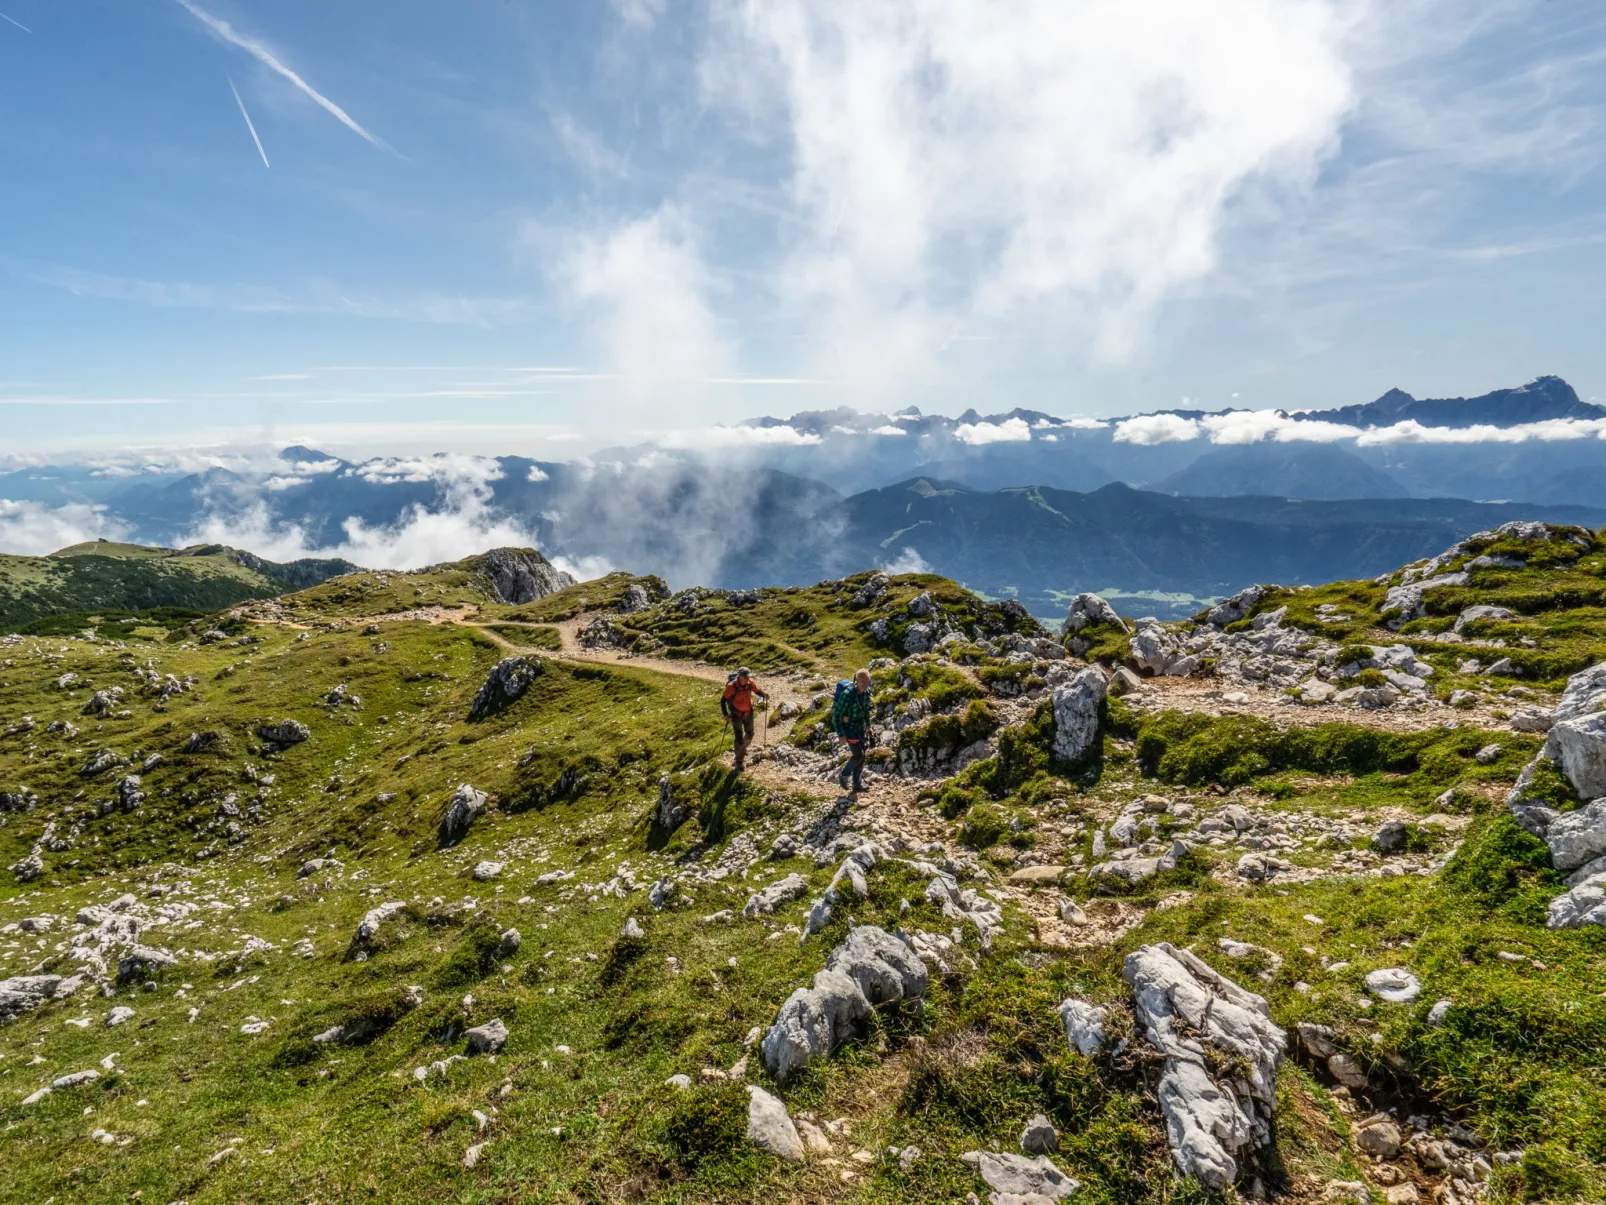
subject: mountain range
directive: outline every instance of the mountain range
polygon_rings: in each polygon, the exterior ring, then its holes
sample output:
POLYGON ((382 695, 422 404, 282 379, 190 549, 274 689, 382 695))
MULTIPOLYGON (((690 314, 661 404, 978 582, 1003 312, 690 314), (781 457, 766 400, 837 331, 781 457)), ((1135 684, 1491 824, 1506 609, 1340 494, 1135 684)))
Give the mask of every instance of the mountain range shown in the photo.
POLYGON ((928 565, 989 595, 1017 595, 1039 614, 1051 615, 1065 594, 1094 589, 1146 600, 1138 605, 1167 616, 1253 581, 1303 582, 1372 574, 1514 517, 1601 525, 1606 515, 1606 408, 1583 401, 1560 377, 1542 377, 1527 385, 1470 398, 1418 399, 1395 388, 1371 403, 1320 412, 1171 410, 1108 420, 1068 419, 1020 409, 989 415, 864 414, 844 408, 757 419, 726 430, 718 448, 620 447, 578 462, 438 457, 349 461, 297 444, 264 465, 184 474, 75 465, 31 467, 0 476, 0 499, 99 506, 134 539, 157 546, 212 541, 350 551, 353 532, 395 545, 424 516, 454 516, 469 543, 484 543, 497 523, 573 566, 602 564, 661 574, 673 584, 805 583, 879 564, 928 565))

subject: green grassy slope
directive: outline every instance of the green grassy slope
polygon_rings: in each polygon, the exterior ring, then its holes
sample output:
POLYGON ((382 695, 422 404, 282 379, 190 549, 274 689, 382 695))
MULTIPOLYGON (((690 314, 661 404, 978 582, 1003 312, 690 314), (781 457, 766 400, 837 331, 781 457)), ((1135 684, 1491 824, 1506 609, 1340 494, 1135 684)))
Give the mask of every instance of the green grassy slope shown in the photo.
POLYGON ((346 562, 309 560, 280 565, 213 544, 180 550, 160 549, 133 545, 92 543, 72 546, 48 557, 24 557, 0 554, 0 632, 14 631, 42 618, 69 614, 90 617, 101 611, 130 612, 164 607, 208 611, 302 587, 355 568, 346 562))
MULTIPOLYGON (((909 829, 972 868, 964 883, 1003 896, 1005 929, 985 951, 969 928, 920 1011, 884 1009, 863 1036, 783 1089, 792 1114, 846 1122, 829 1157, 784 1164, 744 1141, 745 1096, 725 1080, 680 1093, 662 1081, 738 1064, 746 1036, 816 971, 852 921, 949 933, 919 874, 894 859, 869 872, 869 892, 800 947, 795 929, 836 866, 764 855, 778 832, 805 833, 837 809, 833 790, 778 773, 732 782, 716 761, 725 740, 708 681, 640 667, 545 657, 527 694, 491 719, 469 721, 471 700, 504 651, 470 627, 382 618, 435 601, 479 601, 447 571, 334 580, 286 600, 309 627, 235 625, 252 643, 118 642, 67 635, 7 639, 0 659, 0 790, 38 802, 0 815, 0 867, 19 860, 54 825, 44 876, 28 884, 0 874, 0 978, 63 966, 77 909, 133 893, 137 909, 172 909, 142 940, 179 953, 179 965, 101 997, 88 989, 0 1027, 0 1127, 8 1154, 0 1201, 376 1201, 931 1202, 986 1190, 957 1157, 971 1148, 1013 1150, 1028 1117, 1044 1111, 1062 1132, 1058 1164, 1085 1183, 1077 1201, 1207 1201, 1209 1193, 1173 1177, 1154 1097, 1156 1068, 1139 1047, 1087 1060, 1068 1049, 1055 1005, 1069 993, 1119 1003, 1121 957, 1144 941, 1175 940, 1269 1000, 1275 1021, 1330 1024, 1374 1079, 1370 1103, 1336 1090, 1324 1067, 1296 1050, 1280 1074, 1277 1158, 1256 1170, 1289 1201, 1322 1201, 1326 1183, 1379 1175, 1351 1146, 1350 1130, 1375 1105, 1431 1111, 1474 1127, 1494 1149, 1528 1152, 1495 1172, 1490 1200, 1597 1200, 1606 1183, 1604 932, 1547 932, 1541 917, 1559 882, 1499 802, 1537 739, 1466 729, 1395 735, 1340 724, 1307 730, 1109 706, 1102 752, 1090 767, 1054 763, 1052 709, 1011 702, 1038 669, 966 646, 876 672, 882 702, 947 712, 905 734, 988 711, 998 750, 945 783, 881 785, 847 822, 886 840, 874 801, 893 799, 909 829), (1352 836, 1281 851, 1300 872, 1258 887, 1232 874, 1241 848, 1204 846, 1139 888, 1105 894, 1083 876, 1098 824, 1146 794, 1166 797, 1160 834, 1183 830, 1176 808, 1240 804, 1295 831, 1311 817, 1352 825, 1352 836), (1061 890, 1081 902, 1104 937, 1067 947, 1048 892, 1007 888, 1008 874, 1029 859, 1066 867, 1061 890), (1331 873, 1362 858, 1380 818, 1406 816, 1416 874, 1331 873), (459 782, 487 792, 490 805, 459 845, 441 848, 438 824, 459 782), (1413 1005, 1365 1005, 1363 975, 1408 964, 1425 982, 1413 1005), (106 749, 144 770, 139 810, 100 812, 125 767, 85 776, 85 763, 106 749), (758 921, 740 916, 750 892, 791 872, 807 878, 811 893, 758 921), (464 1049, 461 1029, 495 1017, 511 1031, 504 1051, 428 1069, 464 1049), (668 841, 651 824, 662 775, 693 817, 668 841), (363 914, 383 901, 406 902, 370 951, 351 944, 363 914), (306 724, 310 739, 279 752, 266 748, 255 727, 287 718, 306 724), (312 1036, 364 1017, 380 1031, 361 1045, 314 1044, 312 1036), (1281 962, 1241 963, 1217 947, 1221 936, 1254 942, 1281 962), (95 1082, 20 1103, 58 1075, 95 1068, 95 1082), (681 882, 668 907, 654 911, 645 888, 664 874, 681 882), (94 690, 123 689, 105 720, 81 712, 94 690), (195 683, 162 701, 147 684, 151 670, 195 683), (1444 1027, 1425 1019, 1439 997, 1456 1002, 1444 1027), (11 926, 41 914, 61 918, 45 933, 11 926), (508 926, 524 936, 516 954, 495 951, 508 926), (408 984, 424 990, 416 1011, 395 1005, 408 984), (470 877, 480 860, 504 863, 489 882, 470 877), (298 879, 311 857, 339 860, 298 879), (327 700, 341 684, 361 705, 327 700), (646 936, 619 936, 632 915, 646 936), (109 1029, 113 1005, 135 1014, 109 1029)), ((920 591, 979 627, 1011 618, 937 578, 893 578, 887 611, 846 605, 865 579, 712 604, 688 616, 666 603, 618 620, 646 650, 823 673, 898 652, 864 630, 884 615, 895 643, 920 591)), ((483 608, 512 638, 621 596, 629 580, 605 579, 521 608, 483 608)), ((752 1053, 747 1078, 775 1090, 752 1053)))

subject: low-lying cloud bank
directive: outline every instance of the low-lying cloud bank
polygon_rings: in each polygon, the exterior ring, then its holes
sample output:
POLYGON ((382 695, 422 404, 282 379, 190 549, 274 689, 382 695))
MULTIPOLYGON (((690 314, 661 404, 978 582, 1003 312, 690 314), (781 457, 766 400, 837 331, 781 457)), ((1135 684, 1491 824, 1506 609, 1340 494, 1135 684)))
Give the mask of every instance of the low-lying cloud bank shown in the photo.
POLYGON ((1606 419, 1555 419, 1504 427, 1483 424, 1461 427, 1426 426, 1410 419, 1384 427, 1363 428, 1320 420, 1303 420, 1275 410, 1271 411, 1237 411, 1194 418, 1174 413, 1155 413, 1115 422, 1113 440, 1136 445, 1155 445, 1205 439, 1216 445, 1242 445, 1265 441, 1334 443, 1353 439, 1358 446, 1383 446, 1405 444, 1452 444, 1554 442, 1606 438, 1606 419))
POLYGON ((0 499, 0 552, 22 555, 44 555, 75 544, 97 539, 119 540, 130 533, 130 526, 108 512, 104 506, 78 504, 50 507, 38 502, 0 499))

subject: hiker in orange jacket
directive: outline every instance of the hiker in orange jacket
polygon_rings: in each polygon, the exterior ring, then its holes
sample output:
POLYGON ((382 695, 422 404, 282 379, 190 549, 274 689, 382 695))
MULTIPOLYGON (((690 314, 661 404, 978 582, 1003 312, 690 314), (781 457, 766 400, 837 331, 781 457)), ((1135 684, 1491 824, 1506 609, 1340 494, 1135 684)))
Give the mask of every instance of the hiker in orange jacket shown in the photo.
POLYGON ((752 677, 749 669, 743 666, 727 681, 721 702, 721 710, 731 721, 734 732, 735 772, 741 772, 744 767, 745 752, 754 735, 754 695, 768 702, 768 697, 752 677))

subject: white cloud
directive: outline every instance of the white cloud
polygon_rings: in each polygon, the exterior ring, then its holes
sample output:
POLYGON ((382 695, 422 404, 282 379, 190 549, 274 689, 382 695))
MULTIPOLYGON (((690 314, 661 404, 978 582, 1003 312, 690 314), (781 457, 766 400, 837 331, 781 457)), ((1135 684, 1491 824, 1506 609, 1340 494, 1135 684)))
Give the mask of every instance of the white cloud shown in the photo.
POLYGON ((1005 0, 984 6, 963 0, 714 0, 715 37, 701 69, 708 100, 731 108, 791 154, 791 221, 804 233, 793 241, 779 291, 813 316, 823 362, 872 378, 927 368, 956 315, 1002 316, 1046 310, 1071 315, 1107 359, 1127 359, 1154 308, 1213 271, 1225 208, 1250 186, 1297 195, 1309 190, 1354 101, 1350 70, 1344 59, 1347 0, 1153 0, 1138 6, 1123 0, 1005 0))
POLYGON ((883 566, 884 571, 892 574, 930 573, 934 571, 915 548, 905 546, 897 557, 883 566))
POLYGON ((1334 442, 1355 437, 1360 433, 1358 429, 1347 425, 1315 420, 1299 420, 1274 410, 1258 411, 1237 411, 1201 417, 1198 425, 1212 443, 1227 445, 1249 444, 1269 440, 1276 442, 1334 442))
POLYGON ((905 436, 909 433, 902 428, 888 424, 872 428, 870 434, 882 436, 905 436))
POLYGON ((1364 446, 1399 444, 1444 444, 1558 442, 1592 438, 1606 440, 1606 420, 1555 419, 1503 428, 1485 425, 1461 428, 1425 427, 1411 419, 1388 427, 1358 432, 1357 442, 1364 446))
POLYGON ((1191 441, 1199 437, 1201 429, 1197 421, 1176 415, 1162 413, 1131 418, 1116 423, 1113 439, 1117 442, 1123 442, 1146 446, 1166 443, 1191 441))
POLYGON ((1030 427, 1022 418, 1010 418, 1001 423, 962 423, 955 428, 953 433, 955 440, 973 446, 1002 442, 1029 442, 1032 437, 1030 427))
POLYGON ((0 552, 24 555, 44 555, 68 546, 100 538, 115 540, 126 538, 131 528, 98 505, 72 504, 54 508, 35 501, 15 501, 0 499, 0 552))
POLYGON ((549 475, 538 465, 531 465, 527 473, 526 478, 527 482, 536 483, 543 482, 549 480, 549 475))
POLYGON ((673 207, 665 206, 652 215, 579 240, 561 273, 574 298, 597 309, 602 347, 610 370, 639 388, 655 383, 696 381, 729 374, 732 357, 709 305, 710 276, 700 257, 694 232, 689 222, 673 207))
POLYGON ((575 558, 556 556, 551 559, 552 564, 561 571, 570 573, 579 581, 592 581, 615 571, 615 566, 603 556, 586 556, 575 558))
POLYGON ((666 448, 681 449, 806 446, 818 445, 821 441, 821 436, 782 424, 762 426, 715 426, 707 428, 666 432, 660 437, 659 443, 666 448))

